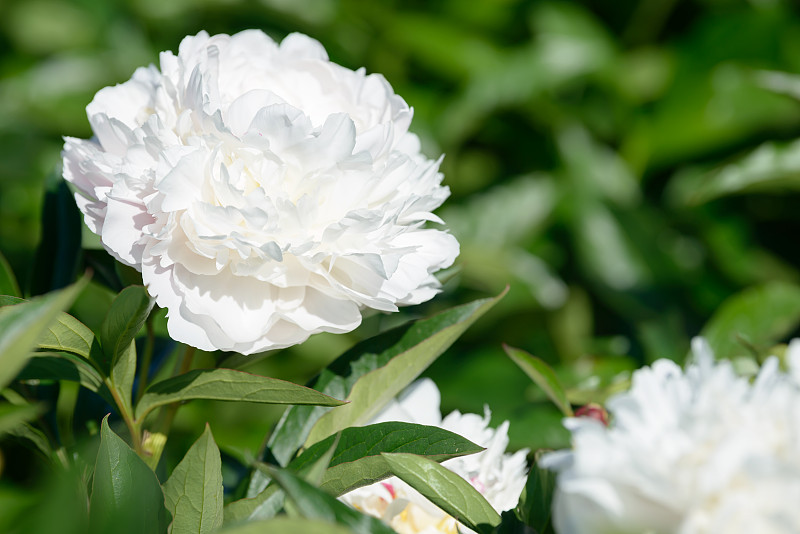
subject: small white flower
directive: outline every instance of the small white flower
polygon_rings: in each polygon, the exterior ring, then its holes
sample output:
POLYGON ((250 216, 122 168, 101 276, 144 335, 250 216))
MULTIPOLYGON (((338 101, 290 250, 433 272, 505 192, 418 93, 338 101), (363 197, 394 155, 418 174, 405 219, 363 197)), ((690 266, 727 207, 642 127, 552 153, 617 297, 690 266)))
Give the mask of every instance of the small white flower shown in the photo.
POLYGON ((305 35, 291 34, 279 44, 260 31, 250 30, 232 36, 200 34, 184 38, 177 54, 162 52, 159 67, 139 68, 128 82, 101 90, 86 109, 95 137, 89 141, 66 137, 63 155, 64 177, 78 189, 76 199, 88 225, 115 258, 140 270, 147 289, 168 312, 170 336, 205 350, 221 349, 249 353, 298 344, 315 332, 349 332, 361 323, 361 308, 389 311, 430 299, 440 287, 432 273, 453 263, 459 245, 449 233, 424 227, 427 221, 442 223, 432 212, 449 196, 436 162, 421 156, 418 137, 408 132, 412 111, 381 75, 349 70, 329 61, 321 44, 305 35))
MULTIPOLYGON (((512 454, 505 453, 508 442, 508 421, 504 422, 496 430, 489 427, 490 413, 487 407, 483 416, 454 411, 442 420, 440 409, 440 392, 431 379, 421 379, 410 386, 396 399, 390 402, 369 424, 391 421, 400 421, 441 427, 464 437, 487 449, 479 453, 451 459, 441 464, 471 483, 499 513, 515 507, 527 479, 526 449, 512 454)), ((343 501, 368 514, 381 519, 401 534, 452 534, 471 531, 457 522, 400 479, 392 477, 386 480, 357 489, 342 496, 343 501)))
MULTIPOLYGON (((790 534, 800 532, 800 385, 790 373, 780 372, 777 357, 768 358, 753 382, 736 375, 729 361, 716 362, 704 339, 693 340, 694 361, 684 370, 669 360, 660 360, 634 373, 631 391, 611 398, 607 404, 612 421, 609 427, 591 418, 575 418, 564 421, 572 433, 573 449, 545 455, 540 464, 559 471, 554 507, 554 523, 559 534, 649 533, 706 534, 728 533, 790 534)), ((800 342, 794 341, 787 354, 795 377, 800 369, 800 342)))

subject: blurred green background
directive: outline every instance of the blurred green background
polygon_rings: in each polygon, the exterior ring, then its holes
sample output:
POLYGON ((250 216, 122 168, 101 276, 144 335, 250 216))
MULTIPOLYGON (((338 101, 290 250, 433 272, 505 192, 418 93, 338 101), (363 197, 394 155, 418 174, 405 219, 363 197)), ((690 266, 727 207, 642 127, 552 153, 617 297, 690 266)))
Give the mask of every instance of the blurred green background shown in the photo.
MULTIPOLYGON (((55 190, 63 135, 90 137, 84 109, 99 88, 127 80, 137 66, 158 62, 159 50, 176 50, 182 37, 204 29, 213 34, 259 27, 277 39, 297 30, 321 40, 336 63, 382 73, 416 111, 412 129, 420 135, 427 155, 446 154, 442 169, 453 196, 439 212, 462 244, 462 255, 436 300, 392 317, 372 316, 353 335, 318 335, 306 344, 254 362, 248 369, 302 383, 351 344, 390 325, 512 287, 505 299, 427 372, 441 386, 443 410, 482 411, 485 403, 493 409, 493 421, 511 420, 511 448, 567 446, 558 412, 502 352, 502 343, 522 348, 552 364, 577 401, 601 400, 636 367, 662 357, 683 360, 690 342, 724 300, 743 289, 781 281, 798 282, 800 213, 796 191, 800 185, 800 147, 792 144, 800 131, 800 82, 788 73, 800 72, 800 7, 788 0, 636 0, 553 2, 514 0, 373 1, 365 0, 70 0, 0 0, 0 248, 30 295, 63 283, 54 274, 49 285, 31 284, 32 274, 60 260, 59 227, 51 222, 66 208, 54 194, 45 208, 45 190, 55 190)), ((220 447, 237 458, 251 458, 281 411, 277 408, 196 402, 182 409, 176 421, 174 454, 180 455, 210 419, 220 447)), ((85 255, 68 258, 72 275, 92 266, 96 281, 71 312, 93 327, 110 303, 110 258, 87 237, 85 255)), ((214 365, 221 355, 201 355, 198 364, 214 365)))

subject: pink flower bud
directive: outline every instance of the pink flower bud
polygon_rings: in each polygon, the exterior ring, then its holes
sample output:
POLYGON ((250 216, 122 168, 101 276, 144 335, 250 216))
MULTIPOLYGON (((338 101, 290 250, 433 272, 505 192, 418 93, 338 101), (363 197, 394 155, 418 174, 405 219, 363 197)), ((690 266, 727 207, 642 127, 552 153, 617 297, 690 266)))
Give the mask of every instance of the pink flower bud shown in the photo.
POLYGON ((587 417, 595 419, 608 426, 609 422, 607 411, 601 406, 595 403, 590 403, 581 407, 575 411, 575 417, 587 417))

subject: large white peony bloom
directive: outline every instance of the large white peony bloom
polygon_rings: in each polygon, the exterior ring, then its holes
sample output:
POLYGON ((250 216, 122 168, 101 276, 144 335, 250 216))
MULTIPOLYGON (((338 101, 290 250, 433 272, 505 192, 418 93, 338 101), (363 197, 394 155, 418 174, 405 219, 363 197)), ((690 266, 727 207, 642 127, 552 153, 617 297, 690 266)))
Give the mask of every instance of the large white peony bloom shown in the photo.
MULTIPOLYGON (((401 421, 440 427, 460 435, 487 449, 476 454, 450 459, 441 464, 471 483, 499 513, 515 507, 527 479, 526 449, 510 454, 505 453, 508 442, 508 421, 504 422, 496 429, 489 428, 490 414, 487 407, 483 416, 455 411, 442 419, 440 408, 440 393, 434 382, 429 379, 422 379, 409 386, 397 399, 392 401, 370 423, 401 421)), ((400 479, 392 477, 381 482, 357 489, 342 496, 341 500, 370 515, 380 518, 401 534, 453 534, 472 531, 457 522, 400 479)))
MULTIPOLYGON (((736 375, 729 361, 716 362, 706 342, 698 338, 693 341, 694 360, 684 371, 671 361, 661 360, 634 373, 631 391, 611 398, 607 405, 613 421, 609 427, 591 418, 566 419, 566 425, 572 431, 573 449, 545 455, 541 463, 559 471, 554 507, 555 528, 560 534, 605 533, 750 534, 792 534, 800 531, 800 382, 780 369, 777 357, 768 358, 753 382, 736 375)), ((795 376, 800 372, 800 340, 791 344, 788 359, 795 376)))
POLYGON ((389 311, 432 298, 439 286, 432 273, 451 264, 458 253, 458 242, 447 232, 424 227, 427 221, 442 223, 432 212, 449 194, 438 171, 439 162, 422 157, 418 138, 408 130, 413 112, 382 76, 348 69, 330 62, 321 44, 305 35, 291 34, 279 44, 260 31, 250 30, 232 36, 200 34, 183 39, 177 56, 167 51, 160 55, 160 67, 139 68, 128 82, 100 90, 86 110, 96 137, 90 140, 66 138, 63 156, 64 177, 80 191, 75 197, 88 225, 115 258, 140 270, 148 290, 169 313, 168 327, 171 337, 206 350, 220 349, 248 353, 298 344, 316 332, 349 332, 360 324, 362 308, 389 311))

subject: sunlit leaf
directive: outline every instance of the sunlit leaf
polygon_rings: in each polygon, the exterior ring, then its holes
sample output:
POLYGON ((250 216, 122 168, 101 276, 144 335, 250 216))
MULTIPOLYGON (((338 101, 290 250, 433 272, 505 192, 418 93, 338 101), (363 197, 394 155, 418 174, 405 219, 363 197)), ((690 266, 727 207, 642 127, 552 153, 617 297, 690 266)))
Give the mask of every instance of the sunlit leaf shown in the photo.
POLYGON ((134 338, 141 329, 155 303, 143 286, 131 286, 126 288, 115 298, 109 311, 102 325, 100 333, 100 339, 104 355, 103 367, 108 373, 119 358, 128 350, 134 338))
POLYGON ((696 205, 711 201, 724 196, 755 192, 765 192, 780 193, 800 190, 800 140, 789 143, 764 143, 752 152, 732 163, 727 164, 711 171, 687 170, 677 175, 674 179, 677 183, 671 184, 671 193, 676 200, 687 204, 696 205))
POLYGON ((347 399, 350 403, 327 412, 317 421, 306 440, 306 447, 347 427, 363 425, 379 412, 386 403, 393 398, 409 384, 455 341, 463 332, 505 295, 505 291, 495 298, 480 300, 439 315, 427 322, 419 321, 407 331, 408 339, 404 336, 408 348, 394 355, 387 363, 360 377, 353 385, 347 399), (446 323, 447 327, 441 328, 442 323, 446 323))
POLYGON ((278 485, 286 492, 287 498, 292 501, 301 515, 308 519, 315 519, 338 523, 350 528, 352 532, 359 534, 394 534, 393 530, 379 520, 361 513, 338 500, 324 491, 313 486, 298 476, 286 470, 274 468, 269 470, 269 473, 278 485))
POLYGON ((701 335, 707 339, 717 358, 731 358, 736 356, 750 354, 747 344, 756 349, 767 349, 797 328, 800 323, 800 286, 782 282, 775 282, 747 289, 727 299, 718 309, 702 330, 701 335))
POLYGON ((269 519, 273 517, 282 509, 284 501, 285 494, 276 483, 268 486, 255 496, 234 501, 225 506, 224 511, 224 524, 232 524, 240 522, 261 519, 269 519))
POLYGON ((487 534, 500 523, 500 516, 482 495, 468 482, 453 472, 433 461, 413 454, 397 453, 384 453, 383 455, 393 474, 408 484, 448 514, 475 531, 487 534))
POLYGON ((432 460, 440 462, 451 458, 480 452, 483 448, 456 434, 438 427, 398 422, 385 422, 362 427, 347 428, 335 436, 331 436, 313 445, 289 464, 288 469, 298 472, 317 459, 330 448, 338 435, 339 441, 328 468, 321 480, 320 487, 333 495, 340 495, 359 487, 370 484, 390 476, 390 470, 380 453, 409 453, 427 457, 432 460))
MULTIPOLYGON (((455 340, 452 336, 456 337, 502 297, 504 293, 494 299, 480 300, 444 311, 432 317, 404 325, 359 343, 336 359, 313 382, 313 388, 326 394, 342 398, 348 395, 355 382, 368 373, 385 367, 396 356, 406 354, 414 355, 433 348, 440 354, 455 340), (447 345, 431 347, 431 341, 446 340, 447 345)), ((294 406, 287 409, 267 442, 273 455, 282 465, 286 465, 299 447, 304 443, 312 428, 327 410, 323 408, 299 406, 294 406)), ((251 486, 252 496, 263 490, 263 481, 255 474, 255 481, 251 486)), ((381 406, 375 406, 375 411, 380 410, 381 406)), ((391 388, 401 390, 404 386, 391 388)), ((321 434, 320 439, 327 437, 321 434)))
POLYGON ((4 386, 22 369, 41 336, 64 309, 68 308, 77 295, 86 284, 87 280, 83 279, 72 286, 17 305, 0 308, 0 387, 4 386))
POLYGON ((543 389, 548 396, 556 405, 567 418, 572 416, 572 410, 564 388, 551 368, 544 361, 521 350, 508 346, 504 346, 505 352, 539 387, 543 389))
POLYGON ((90 505, 90 532, 94 534, 113 532, 117 534, 166 534, 169 521, 169 514, 164 504, 164 496, 155 474, 124 441, 109 428, 107 417, 102 420, 101 433, 101 440, 94 472, 90 505))
POLYGON ((154 383, 148 388, 136 407, 136 419, 144 417, 154 408, 174 402, 201 399, 277 404, 306 404, 328 406, 339 406, 343 402, 309 388, 281 380, 229 369, 199 369, 154 383))
MULTIPOLYGON (((48 350, 69 352, 78 355, 87 360, 93 359, 99 360, 98 352, 100 349, 96 342, 93 332, 82 323, 72 316, 66 313, 59 313, 54 321, 41 336, 38 341, 38 348, 48 350)), ((20 298, 0 295, 0 307, 19 304, 27 301, 20 298)))
POLYGON ((223 487, 220 452, 213 438, 210 428, 206 425, 205 431, 191 447, 165 483, 163 489, 167 508, 174 518, 169 530, 170 534, 189 534, 210 533, 222 525, 223 515, 223 487))
POLYGON ((219 530, 219 534, 336 534, 352 534, 352 530, 342 525, 322 520, 315 519, 299 518, 281 517, 268 520, 254 521, 219 530))

